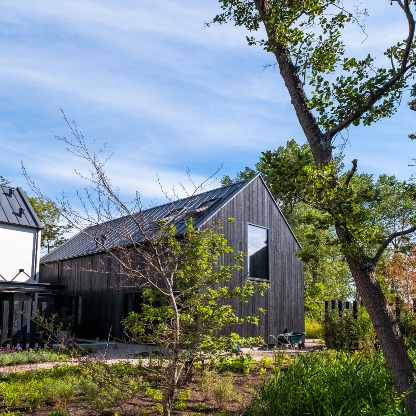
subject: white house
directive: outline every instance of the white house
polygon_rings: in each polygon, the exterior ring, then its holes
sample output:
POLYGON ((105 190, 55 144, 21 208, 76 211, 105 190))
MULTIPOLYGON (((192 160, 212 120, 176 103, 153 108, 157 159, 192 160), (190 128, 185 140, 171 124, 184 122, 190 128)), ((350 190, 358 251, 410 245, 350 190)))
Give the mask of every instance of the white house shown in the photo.
POLYGON ((10 345, 31 347, 39 345, 39 326, 31 322, 34 314, 38 311, 43 314, 50 314, 50 309, 46 297, 53 295, 55 287, 47 283, 39 283, 39 268, 41 233, 43 225, 37 216, 26 195, 21 188, 14 188, 7 186, 0 186, 0 345, 10 345))
POLYGON ((14 188, 7 186, 0 186, 0 300, 23 301, 33 298, 33 294, 44 289, 43 285, 39 285, 39 265, 41 232, 43 225, 37 216, 22 188, 14 188))

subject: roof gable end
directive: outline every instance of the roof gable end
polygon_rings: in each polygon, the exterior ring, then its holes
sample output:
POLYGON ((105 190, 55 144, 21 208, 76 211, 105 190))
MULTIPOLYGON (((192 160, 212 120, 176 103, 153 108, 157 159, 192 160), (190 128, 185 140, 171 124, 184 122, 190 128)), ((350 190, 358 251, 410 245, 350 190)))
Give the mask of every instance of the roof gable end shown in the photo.
POLYGON ((38 229, 42 229, 43 225, 30 203, 24 191, 19 187, 15 188, 7 186, 0 186, 0 223, 38 229))

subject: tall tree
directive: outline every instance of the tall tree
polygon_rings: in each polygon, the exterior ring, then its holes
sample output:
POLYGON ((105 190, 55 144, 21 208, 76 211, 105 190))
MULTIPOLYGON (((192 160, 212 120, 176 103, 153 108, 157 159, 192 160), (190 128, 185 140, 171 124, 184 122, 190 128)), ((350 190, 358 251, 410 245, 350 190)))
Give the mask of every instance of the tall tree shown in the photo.
MULTIPOLYGON (((416 220, 412 220, 408 228, 388 234, 386 229, 381 235, 371 227, 371 210, 367 209, 367 199, 372 198, 370 190, 368 194, 350 185, 357 170, 357 160, 353 160, 351 170, 342 177, 340 164, 336 157, 333 142, 336 136, 350 127, 361 124, 370 125, 384 117, 391 117, 397 110, 406 90, 410 88, 412 96, 416 97, 416 84, 410 84, 416 72, 414 0, 392 0, 390 5, 400 7, 408 31, 405 39, 387 48, 384 54, 389 58, 390 66, 376 67, 375 58, 369 55, 362 59, 346 57, 342 32, 349 23, 357 21, 355 16, 344 8, 340 0, 219 0, 223 12, 214 18, 212 22, 223 23, 230 21, 255 33, 262 25, 266 33, 266 39, 247 38, 250 44, 261 44, 266 50, 274 55, 300 125, 311 149, 315 166, 305 168, 305 185, 301 193, 304 200, 329 215, 358 290, 372 320, 397 392, 404 395, 404 402, 409 415, 416 415, 415 369, 410 359, 394 315, 389 307, 376 275, 376 266, 385 250, 395 238, 414 232, 416 220)), ((410 108, 415 109, 413 101, 410 108)))
POLYGON ((44 225, 41 235, 41 247, 47 250, 48 253, 54 248, 60 245, 67 240, 66 234, 72 230, 72 226, 62 219, 60 212, 53 203, 39 196, 40 197, 28 197, 29 201, 34 209, 37 215, 44 225))

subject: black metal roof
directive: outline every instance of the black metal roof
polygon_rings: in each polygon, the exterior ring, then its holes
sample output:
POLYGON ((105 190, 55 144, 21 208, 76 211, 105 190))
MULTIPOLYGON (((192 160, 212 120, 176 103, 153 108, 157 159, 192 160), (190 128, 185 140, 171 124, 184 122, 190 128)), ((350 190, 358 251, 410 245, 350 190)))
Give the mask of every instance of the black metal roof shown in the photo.
POLYGON ((33 281, 24 282, 6 281, 0 281, 0 293, 4 292, 7 293, 13 292, 14 293, 24 293, 29 294, 38 293, 47 294, 51 294, 55 291, 59 290, 63 290, 65 286, 61 285, 56 285, 49 283, 40 283, 33 281))
POLYGON ((7 186, 0 186, 0 223, 32 228, 42 229, 43 225, 36 214, 33 208, 29 202, 25 193, 20 187, 15 188, 7 186))
POLYGON ((63 244, 41 258, 41 263, 47 263, 96 253, 116 247, 129 245, 133 241, 139 242, 143 240, 142 234, 138 228, 136 222, 140 223, 149 234, 157 229, 159 221, 164 220, 174 223, 177 229, 177 234, 182 235, 186 229, 186 219, 192 216, 196 229, 201 226, 253 179, 240 182, 171 202, 163 205, 140 211, 132 216, 126 216, 97 225, 91 226, 80 232, 63 244))

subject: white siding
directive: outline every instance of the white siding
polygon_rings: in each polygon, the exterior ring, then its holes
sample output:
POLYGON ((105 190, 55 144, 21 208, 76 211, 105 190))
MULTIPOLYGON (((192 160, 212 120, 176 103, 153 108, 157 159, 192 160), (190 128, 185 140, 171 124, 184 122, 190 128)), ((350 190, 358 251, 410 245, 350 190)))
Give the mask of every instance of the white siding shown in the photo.
POLYGON ((5 279, 9 281, 18 275, 13 281, 22 282, 29 280, 28 274, 33 279, 38 281, 39 265, 39 257, 40 231, 35 229, 3 224, 0 224, 0 275, 5 279), (19 273, 19 269, 24 269, 24 273, 19 273))

